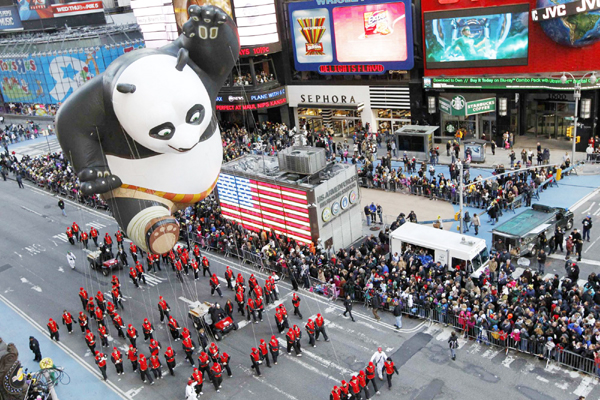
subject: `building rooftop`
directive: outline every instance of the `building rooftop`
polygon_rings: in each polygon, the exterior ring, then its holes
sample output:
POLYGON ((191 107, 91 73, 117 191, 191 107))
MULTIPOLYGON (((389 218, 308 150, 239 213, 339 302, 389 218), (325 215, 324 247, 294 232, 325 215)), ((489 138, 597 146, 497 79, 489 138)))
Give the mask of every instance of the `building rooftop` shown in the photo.
POLYGON ((303 175, 295 173, 280 171, 277 157, 272 156, 254 155, 247 155, 229 162, 223 165, 221 169, 221 173, 227 173, 245 177, 251 179, 259 179, 263 181, 275 184, 304 189, 313 189, 322 183, 332 178, 341 172, 351 168, 355 168, 354 164, 348 164, 330 163, 322 170, 312 175, 303 175))

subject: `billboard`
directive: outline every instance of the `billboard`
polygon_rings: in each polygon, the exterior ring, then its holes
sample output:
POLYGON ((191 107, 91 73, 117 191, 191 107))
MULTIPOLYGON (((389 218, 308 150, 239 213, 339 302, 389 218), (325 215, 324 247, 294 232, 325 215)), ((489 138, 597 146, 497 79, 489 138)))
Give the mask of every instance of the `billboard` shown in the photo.
MULTIPOLYGON (((600 40, 595 42, 587 40, 590 32, 599 37, 597 27, 600 23, 597 16, 592 11, 584 15, 568 16, 540 22, 529 20, 528 33, 528 55, 526 64, 510 65, 499 62, 482 66, 473 66, 466 62, 454 65, 445 63, 434 68, 425 60, 424 77, 434 77, 442 75, 446 78, 451 77, 474 77, 484 75, 491 75, 495 77, 502 75, 519 75, 525 77, 532 74, 547 73, 554 73, 564 71, 592 71, 600 69, 600 40), (563 37, 576 41, 585 39, 586 45, 579 47, 570 47, 558 43, 555 39, 563 37), (550 31, 544 28, 543 23, 553 21, 562 27, 550 31)), ((477 9, 493 10, 498 7, 506 6, 506 0, 421 0, 421 6, 423 21, 428 13, 437 12, 471 12, 477 9)), ((542 0, 514 0, 512 5, 528 6, 533 19, 534 13, 538 9, 537 16, 541 19, 544 14, 540 14, 539 8, 542 0)), ((569 8, 565 4, 548 2, 558 7, 551 9, 557 13, 565 6, 565 11, 569 8)), ((425 24, 423 22, 423 39, 424 45, 423 54, 427 54, 425 24)), ((532 82, 525 85, 539 86, 537 82, 532 82)))
POLYGON ((524 4, 510 6, 494 7, 424 13, 425 58, 428 68, 473 67, 511 65, 527 65, 528 59, 529 37, 529 4, 524 4))
POLYGON ((303 191, 248 178, 221 173, 217 183, 217 196, 220 203, 222 214, 228 219, 239 222, 246 228, 254 231, 267 230, 273 230, 277 233, 289 236, 302 243, 308 243, 312 240, 308 206, 307 193, 303 191))
POLYGON ((82 49, 69 49, 60 53, 56 52, 31 55, 27 57, 13 58, 0 58, 0 84, 5 102, 20 102, 54 104, 61 103, 78 88, 105 70, 107 66, 119 56, 138 47, 138 43, 124 46, 99 47, 86 51, 82 49))
POLYGON ((80 15, 95 13, 104 13, 103 4, 101 0, 95 1, 76 2, 61 4, 53 4, 53 0, 18 0, 19 12, 20 19, 23 21, 28 21, 80 15))
POLYGON ((21 30, 23 29, 21 21, 19 17, 19 14, 15 6, 9 6, 7 7, 0 7, 0 30, 21 30))
POLYGON ((325 1, 289 3, 290 26, 292 34, 292 45, 294 53, 296 71, 317 71, 323 74, 380 74, 389 69, 408 70, 413 67, 413 47, 411 3, 407 0, 400 1, 368 0, 361 5, 343 5, 344 1, 333 2, 325 1))

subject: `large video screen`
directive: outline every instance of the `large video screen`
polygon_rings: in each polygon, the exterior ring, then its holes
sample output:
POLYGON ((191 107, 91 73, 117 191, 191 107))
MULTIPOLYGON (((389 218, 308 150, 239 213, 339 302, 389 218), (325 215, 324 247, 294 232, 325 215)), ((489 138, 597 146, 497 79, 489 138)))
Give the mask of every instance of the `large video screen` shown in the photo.
POLYGON ((360 5, 338 6, 336 2, 305 2, 289 3, 290 22, 296 71, 318 71, 323 74, 334 73, 360 74, 382 73, 390 69, 410 70, 413 65, 413 46, 411 8, 409 0, 388 2, 379 0, 367 0, 360 5))
POLYGON ((306 192, 230 174, 221 173, 217 182, 217 194, 222 212, 225 218, 239 222, 246 228, 254 231, 267 230, 273 230, 277 233, 291 237, 302 243, 311 243, 311 233, 306 192))
POLYGON ((509 6, 478 8, 424 13, 424 27, 426 64, 428 69, 445 68, 527 65, 528 61, 529 37, 529 3, 509 6))

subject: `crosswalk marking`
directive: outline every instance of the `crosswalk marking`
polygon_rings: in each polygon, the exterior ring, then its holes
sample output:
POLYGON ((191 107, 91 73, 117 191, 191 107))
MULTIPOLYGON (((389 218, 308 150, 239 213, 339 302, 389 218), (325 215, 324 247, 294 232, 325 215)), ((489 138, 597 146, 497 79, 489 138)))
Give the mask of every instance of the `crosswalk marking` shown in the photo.
POLYGON ((96 221, 91 221, 93 222, 86 223, 85 226, 93 227, 99 230, 106 227, 107 226, 103 224, 96 221))
POLYGON ((146 281, 148 285, 153 287, 156 286, 161 283, 167 281, 167 278, 163 278, 153 274, 147 273, 145 273, 146 281))
POLYGON ((64 233, 59 233, 61 234, 54 235, 53 238, 60 240, 66 243, 68 242, 68 238, 66 234, 64 233))

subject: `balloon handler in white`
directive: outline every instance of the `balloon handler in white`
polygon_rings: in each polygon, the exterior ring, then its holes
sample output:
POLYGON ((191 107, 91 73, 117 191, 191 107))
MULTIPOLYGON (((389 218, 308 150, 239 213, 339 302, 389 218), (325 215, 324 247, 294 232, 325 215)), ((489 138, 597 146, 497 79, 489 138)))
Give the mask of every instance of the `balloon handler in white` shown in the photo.
POLYGON ((214 112, 217 94, 238 58, 239 40, 236 27, 231 18, 219 8, 207 5, 201 7, 194 5, 189 8, 190 19, 183 25, 183 34, 175 41, 159 49, 142 49, 125 54, 113 62, 104 73, 96 77, 76 91, 60 108, 56 123, 58 139, 66 157, 73 163, 81 182, 81 191, 86 194, 100 193, 109 204, 114 217, 130 238, 144 250, 160 255, 172 249, 179 236, 178 222, 171 214, 201 200, 210 194, 216 184, 222 161, 222 146, 219 128, 214 112))

